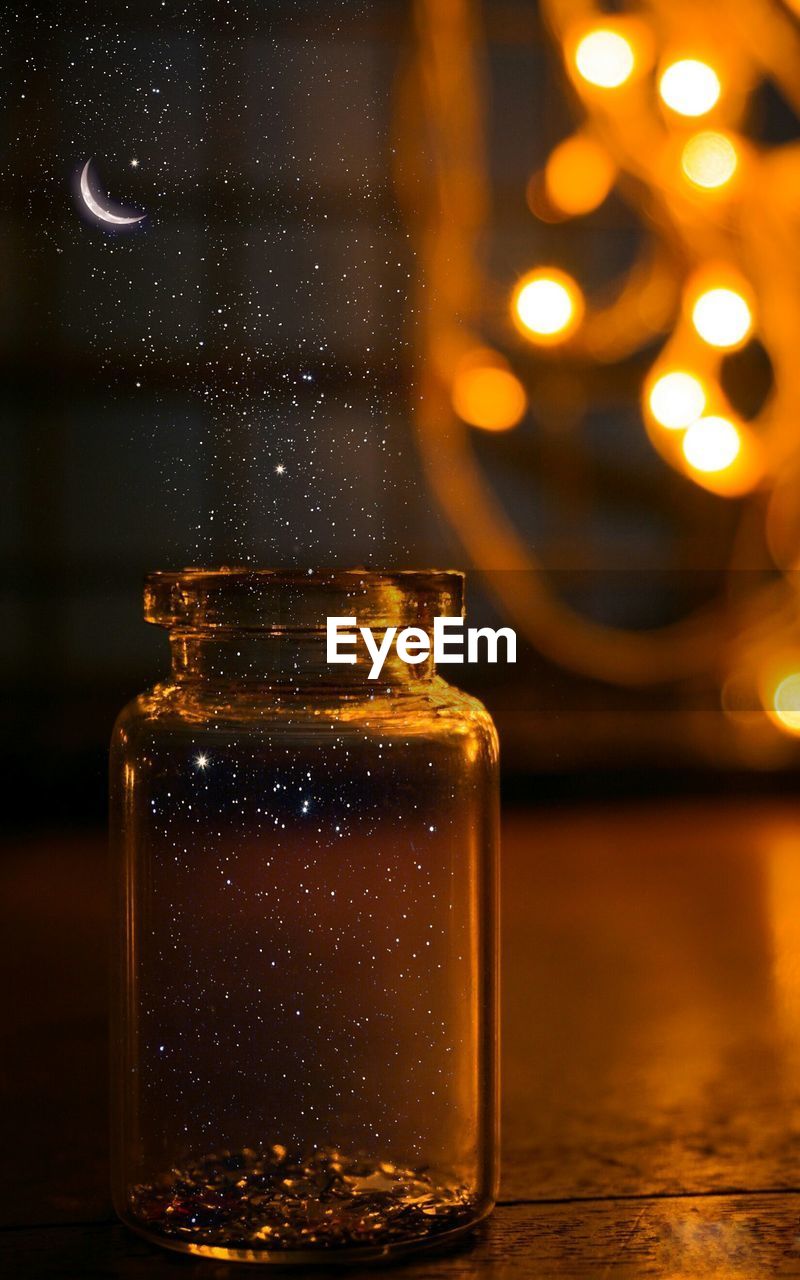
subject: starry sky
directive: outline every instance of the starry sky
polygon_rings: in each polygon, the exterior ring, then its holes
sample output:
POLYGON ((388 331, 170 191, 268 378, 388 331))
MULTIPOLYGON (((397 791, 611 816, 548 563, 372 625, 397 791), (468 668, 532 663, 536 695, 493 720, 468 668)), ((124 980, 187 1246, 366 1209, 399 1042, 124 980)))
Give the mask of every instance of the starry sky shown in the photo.
POLYGON ((118 433, 121 454, 131 455, 130 440, 160 459, 145 491, 132 474, 128 499, 139 507, 133 519, 157 521, 166 530, 161 563, 360 563, 404 556, 416 518, 408 509, 411 440, 407 419, 415 257, 391 191, 392 96, 403 29, 376 5, 339 0, 324 7, 308 3, 107 4, 15 5, 3 19, 12 48, 7 73, 5 125, 14 198, 28 214, 19 254, 53 283, 33 318, 42 341, 64 342, 97 396, 97 434, 118 433), (129 228, 103 226, 81 202, 77 178, 90 158, 92 193, 106 207, 147 217, 129 228))

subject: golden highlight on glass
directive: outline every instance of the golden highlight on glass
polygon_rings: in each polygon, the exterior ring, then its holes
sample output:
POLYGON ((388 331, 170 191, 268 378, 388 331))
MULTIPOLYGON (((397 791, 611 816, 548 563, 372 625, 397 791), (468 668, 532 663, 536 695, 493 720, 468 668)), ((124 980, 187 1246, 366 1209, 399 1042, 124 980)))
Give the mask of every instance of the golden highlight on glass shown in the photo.
POLYGON ((124 1221, 159 1245, 223 1260, 306 1264, 386 1258, 451 1238, 488 1214, 496 1197, 496 915, 497 739, 483 706, 447 684, 431 667, 388 659, 378 682, 367 681, 365 664, 328 666, 325 648, 326 616, 354 616, 377 631, 390 625, 430 627, 434 616, 461 612, 461 577, 453 573, 195 571, 150 576, 146 590, 146 618, 169 629, 173 665, 169 679, 130 703, 118 720, 112 742, 112 826, 118 887, 118 959, 116 964, 114 1166, 116 1208, 124 1221))

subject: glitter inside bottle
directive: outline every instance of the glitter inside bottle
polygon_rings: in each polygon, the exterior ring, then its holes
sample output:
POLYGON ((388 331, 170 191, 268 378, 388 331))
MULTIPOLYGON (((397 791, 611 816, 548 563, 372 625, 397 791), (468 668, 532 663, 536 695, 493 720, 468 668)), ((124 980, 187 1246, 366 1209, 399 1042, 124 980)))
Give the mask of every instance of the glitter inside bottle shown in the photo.
POLYGON ((170 629, 173 676, 122 711, 112 742, 112 837, 118 871, 119 939, 115 1007, 115 1204, 124 1222, 166 1247, 221 1259, 288 1264, 373 1261, 444 1241, 470 1228, 491 1210, 496 1190, 496 901, 497 743, 484 707, 444 682, 429 659, 411 666, 392 653, 378 680, 368 680, 369 662, 332 666, 326 660, 325 619, 351 616, 380 635, 388 626, 431 628, 433 616, 461 613, 461 575, 435 572, 190 571, 151 575, 146 586, 146 617, 170 629))

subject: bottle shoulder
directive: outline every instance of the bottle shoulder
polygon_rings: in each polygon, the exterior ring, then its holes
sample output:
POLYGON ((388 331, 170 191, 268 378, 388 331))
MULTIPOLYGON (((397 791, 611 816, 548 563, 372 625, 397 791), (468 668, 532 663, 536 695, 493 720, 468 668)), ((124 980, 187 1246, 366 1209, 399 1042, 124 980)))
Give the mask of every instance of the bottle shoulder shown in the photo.
POLYGON ((119 713, 112 733, 112 744, 165 733, 199 733, 207 729, 230 735, 257 733, 329 732, 334 726, 338 732, 387 736, 436 736, 477 734, 496 742, 496 732, 489 712, 478 699, 435 676, 415 685, 369 689, 335 688, 331 686, 280 686, 218 690, 168 683, 160 684, 132 699, 119 713))

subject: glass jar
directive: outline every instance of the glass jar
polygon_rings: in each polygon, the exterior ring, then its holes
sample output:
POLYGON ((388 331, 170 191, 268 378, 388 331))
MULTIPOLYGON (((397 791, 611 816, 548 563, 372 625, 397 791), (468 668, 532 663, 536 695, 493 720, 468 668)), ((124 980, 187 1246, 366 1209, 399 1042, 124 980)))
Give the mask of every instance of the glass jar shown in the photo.
POLYGON ((121 713, 112 737, 112 831, 119 886, 115 1057, 115 1204, 122 1219, 153 1241, 177 1250, 229 1260, 288 1263, 375 1260, 443 1241, 470 1228, 491 1210, 496 1192, 496 933, 497 741, 492 721, 479 702, 446 684, 428 659, 410 666, 393 651, 376 681, 363 651, 352 666, 327 663, 325 618, 348 616, 379 634, 390 626, 431 628, 434 616, 461 614, 462 575, 442 572, 218 570, 152 574, 145 586, 145 618, 169 629, 173 668, 170 680, 137 698, 121 713))

